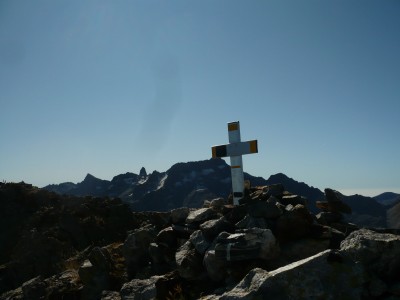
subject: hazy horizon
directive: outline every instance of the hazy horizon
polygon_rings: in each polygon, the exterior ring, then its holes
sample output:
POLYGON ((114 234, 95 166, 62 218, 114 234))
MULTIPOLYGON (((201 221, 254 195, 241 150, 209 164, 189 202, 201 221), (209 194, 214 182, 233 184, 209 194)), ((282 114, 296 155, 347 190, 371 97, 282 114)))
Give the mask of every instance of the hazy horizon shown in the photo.
MULTIPOLYGON (((365 188, 359 189, 355 188, 351 189, 343 189, 339 187, 335 187, 335 189, 340 192, 344 195, 348 196, 357 194, 365 196, 374 197, 386 192, 400 193, 400 189, 393 188, 391 189, 379 189, 365 188)), ((21 180, 28 184, 32 184, 38 187, 42 188, 48 185, 54 184, 58 184, 67 182, 78 183, 82 182, 87 175, 89 174, 99 179, 111 181, 113 177, 118 175, 123 174, 130 172, 138 175, 140 170, 129 170, 118 174, 114 174, 110 177, 104 178, 99 177, 89 172, 83 175, 81 179, 75 182, 69 180, 61 182, 53 182, 40 185, 34 184, 34 183, 21 180)), ((323 192, 325 188, 332 188, 331 186, 319 187, 313 185, 312 183, 304 182, 305 184, 315 187, 319 189, 323 192)), ((155 171, 161 172, 165 172, 169 170, 149 170, 144 166, 143 166, 146 170, 147 174, 151 174, 155 171)), ((303 182, 300 178, 294 178, 289 175, 291 174, 284 174, 287 176, 299 182, 303 182)), ((229 159, 224 159, 228 165, 229 165, 229 159)), ((267 180, 269 176, 267 178, 260 176, 267 180)), ((176 162, 181 164, 182 162, 176 162)), ((254 176, 253 174, 249 173, 249 174, 254 176)), ((183 162, 184 164, 188 162, 183 162)), ((270 175, 275 175, 274 173, 270 175)))

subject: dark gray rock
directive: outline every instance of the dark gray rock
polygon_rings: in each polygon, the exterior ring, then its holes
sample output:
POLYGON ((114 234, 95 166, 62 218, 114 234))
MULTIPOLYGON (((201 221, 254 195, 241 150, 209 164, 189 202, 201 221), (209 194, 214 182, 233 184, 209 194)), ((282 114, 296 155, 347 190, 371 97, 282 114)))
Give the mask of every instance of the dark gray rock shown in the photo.
POLYGON ((341 232, 345 233, 346 236, 355 231, 359 230, 360 228, 356 225, 351 223, 341 222, 333 222, 335 223, 331 223, 330 226, 331 227, 341 232))
POLYGON ((258 218, 275 219, 282 215, 282 211, 274 204, 269 202, 261 201, 248 205, 247 210, 249 215, 253 217, 258 218))
POLYGON ((176 248, 177 246, 177 237, 176 233, 173 229, 172 227, 168 227, 166 228, 165 228, 158 233, 155 239, 156 243, 163 246, 171 248, 176 248))
POLYGON ((273 196, 278 197, 282 196, 283 192, 284 192, 284 188, 282 184, 273 184, 271 185, 265 186, 263 189, 264 192, 267 193, 268 196, 273 196))
POLYGON ((149 252, 148 250, 150 245, 155 239, 157 234, 155 228, 151 226, 147 226, 142 228, 134 230, 131 234, 129 234, 124 243, 122 249, 125 260, 127 266, 128 274, 131 278, 135 275, 137 271, 140 267, 148 265, 150 258, 149 252))
POLYGON ((332 223, 336 223, 341 221, 343 218, 342 214, 341 214, 337 212, 322 212, 316 215, 317 222, 323 225, 328 225, 332 223))
POLYGON ((172 269, 176 267, 175 258, 175 249, 172 249, 155 243, 151 243, 149 247, 149 253, 151 260, 152 265, 152 269, 155 273, 156 275, 163 274, 164 274, 172 269))
POLYGON ((206 238, 210 240, 214 239, 217 235, 224 231, 231 232, 233 232, 235 227, 232 223, 228 222, 228 220, 224 217, 222 217, 218 219, 209 220, 201 224, 199 228, 203 233, 206 238))
POLYGON ((98 247, 94 247, 90 253, 88 258, 92 265, 98 270, 104 271, 105 272, 109 272, 112 268, 113 264, 112 263, 111 257, 108 251, 104 248, 98 247))
POLYGON ((210 250, 205 253, 203 263, 206 269, 207 273, 211 280, 218 282, 224 280, 227 276, 227 271, 226 264, 225 260, 216 257, 215 252, 215 250, 210 250))
POLYGON ((309 233, 311 224, 313 223, 313 219, 307 209, 302 205, 297 205, 294 207, 288 205, 282 216, 277 220, 276 227, 277 238, 281 240, 288 240, 292 239, 301 238, 305 236, 309 233))
POLYGON ((286 205, 290 204, 294 206, 300 204, 306 206, 306 199, 298 195, 284 195, 280 201, 282 204, 286 205))
POLYGON ((81 280, 84 284, 89 284, 92 280, 96 273, 96 269, 95 268, 89 260, 85 260, 81 266, 80 267, 78 272, 81 280))
POLYGON ((353 232, 341 243, 340 251, 350 256, 354 260, 362 263, 371 273, 376 274, 379 278, 391 281, 400 279, 400 236, 392 234, 379 233, 365 229, 361 229, 353 232))
POLYGON ((121 297, 119 292, 113 291, 103 291, 101 295, 101 300, 121 300, 121 297))
POLYGON ((269 229, 252 228, 243 230, 239 233, 231 234, 227 236, 218 236, 215 248, 215 253, 217 258, 223 258, 227 261, 236 261, 256 259, 258 258, 265 259, 270 259, 274 257, 278 254, 279 250, 275 237, 269 229))
POLYGON ((194 211, 191 211, 186 219, 186 223, 191 224, 200 224, 204 222, 212 219, 216 219, 221 217, 221 215, 213 209, 211 208, 201 208, 194 211))
POLYGON ((389 293, 395 296, 400 297, 400 282, 394 282, 396 283, 391 284, 388 289, 389 293))
POLYGON ((216 198, 211 200, 209 205, 210 205, 211 208, 220 208, 225 205, 227 204, 227 203, 224 198, 223 198, 219 197, 221 198, 216 198))
POLYGON ((127 283, 123 285, 120 291, 121 299, 124 300, 143 300, 156 299, 157 295, 157 291, 156 284, 157 280, 161 278, 161 276, 153 276, 147 279, 134 279, 127 283))
POLYGON ((187 207, 180 207, 182 208, 178 208, 171 210, 171 222, 174 224, 179 224, 184 223, 186 219, 190 212, 190 209, 187 207))
POLYGON ((204 277, 204 270, 202 264, 203 257, 198 253, 190 241, 188 241, 178 249, 175 255, 176 262, 178 271, 180 276, 188 280, 196 280, 204 277))
POLYGON ((328 249, 330 244, 330 239, 320 239, 304 238, 302 239, 295 240, 288 242, 284 243, 280 245, 281 252, 280 253, 281 257, 289 263, 310 257, 328 249))
POLYGON ((268 227, 268 225, 265 219, 263 218, 259 218, 253 217, 249 215, 246 215, 243 219, 235 224, 235 227, 239 229, 243 229, 258 228, 267 229, 268 227))
POLYGON ((325 190, 325 196, 327 200, 328 201, 316 201, 316 206, 323 211, 328 212, 342 213, 351 214, 352 210, 350 206, 345 203, 341 200, 342 197, 340 193, 334 190, 328 188, 326 189, 325 190))
POLYGON ((266 193, 261 189, 259 189, 253 192, 249 195, 251 200, 253 200, 249 202, 259 201, 262 201, 267 199, 268 197, 267 193, 266 193))
POLYGON ((204 254, 209 247, 211 246, 211 242, 206 239, 201 230, 198 230, 191 234, 191 235, 189 240, 195 248, 198 253, 202 255, 204 255, 204 254))
POLYGON ((43 299, 45 298, 47 285, 40 276, 38 276, 22 284, 22 290, 24 298, 29 299, 43 299))
POLYGON ((151 260, 153 264, 162 264, 165 262, 164 259, 164 253, 163 249, 164 247, 155 243, 151 243, 149 246, 149 253, 151 260))
POLYGON ((323 191, 325 192, 325 196, 328 202, 342 202, 341 198, 341 194, 339 192, 329 188, 327 188, 323 191))
POLYGON ((381 296, 387 292, 388 288, 387 284, 383 281, 377 277, 372 274, 370 276, 370 280, 368 284, 368 289, 369 295, 375 299, 381 296))
POLYGON ((364 271, 361 266, 350 261, 346 261, 336 253, 331 250, 327 250, 314 256, 298 261, 286 266, 270 272, 257 268, 250 271, 236 287, 220 296, 216 296, 208 299, 264 299, 265 296, 269 299, 361 299, 363 294, 364 276, 364 271))
POLYGON ((320 239, 326 240, 327 238, 330 242, 329 247, 331 249, 339 249, 340 247, 340 243, 345 239, 346 235, 342 232, 332 227, 318 224, 312 224, 310 231, 309 238, 320 239))
POLYGON ((188 239, 192 233, 198 229, 198 225, 196 224, 186 224, 184 225, 172 224, 172 228, 177 237, 178 241, 178 245, 180 239, 188 239))

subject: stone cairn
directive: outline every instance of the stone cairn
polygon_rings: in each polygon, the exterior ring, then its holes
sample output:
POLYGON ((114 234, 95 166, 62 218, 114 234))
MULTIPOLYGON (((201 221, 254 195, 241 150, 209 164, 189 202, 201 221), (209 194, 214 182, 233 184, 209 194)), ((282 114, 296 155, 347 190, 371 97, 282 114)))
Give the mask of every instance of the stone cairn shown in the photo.
MULTIPOLYGON (((212 294, 203 299, 251 299, 247 294, 242 292, 231 297, 228 292, 236 285, 240 286, 254 268, 262 272, 267 272, 325 252, 339 250, 342 241, 352 232, 358 229, 355 225, 346 223, 343 219, 342 213, 351 213, 350 207, 341 201, 337 192, 330 189, 325 190, 326 201, 318 201, 317 206, 323 211, 316 216, 308 211, 306 198, 286 192, 281 184, 248 188, 239 206, 230 205, 228 200, 221 198, 206 201, 201 209, 178 208, 164 214, 165 228, 158 232, 149 224, 131 233, 123 245, 129 277, 145 278, 144 273, 157 273, 148 279, 134 279, 124 285, 121 290, 122 298, 134 295, 160 298, 160 290, 164 289, 168 282, 184 284, 186 288, 186 293, 179 289, 177 293, 187 299, 199 298, 201 294, 212 294), (163 274, 168 274, 168 280, 163 274)), ((323 254, 330 259, 342 261, 341 256, 335 252, 323 254)), ((289 278, 287 286, 282 288, 288 289, 290 282, 289 278)), ((259 288, 254 295, 261 293, 259 288)), ((335 294, 333 290, 327 292, 335 294)))
MULTIPOLYGON (((68 259, 69 270, 47 278, 39 276, 27 281, 19 288, 0 295, 0 299, 100 299, 107 300, 150 299, 283 299, 400 299, 400 236, 389 230, 374 230, 360 229, 344 220, 343 213, 351 213, 350 207, 341 201, 339 192, 329 189, 325 190, 325 200, 315 203, 323 211, 316 216, 309 212, 306 198, 287 192, 281 184, 258 187, 247 187, 244 197, 236 207, 229 203, 229 199, 219 198, 205 201, 202 208, 194 209, 183 207, 167 212, 133 212, 133 218, 137 226, 127 233, 125 241, 115 242, 106 246, 91 246, 68 259)), ((0 276, 7 269, 0 269, 0 276)), ((114 220, 122 221, 120 215, 114 220)), ((111 208, 107 213, 113 214, 111 208)))

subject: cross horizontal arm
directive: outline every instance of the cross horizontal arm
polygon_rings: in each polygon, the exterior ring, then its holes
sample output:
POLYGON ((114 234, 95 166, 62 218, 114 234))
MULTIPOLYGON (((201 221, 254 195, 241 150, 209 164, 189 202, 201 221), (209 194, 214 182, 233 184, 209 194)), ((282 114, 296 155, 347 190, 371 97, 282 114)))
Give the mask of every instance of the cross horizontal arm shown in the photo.
POLYGON ((224 145, 213 146, 212 149, 212 156, 213 158, 217 158, 233 156, 238 156, 247 154, 258 153, 258 145, 257 140, 251 140, 253 141, 249 141, 234 143, 232 143, 224 145))

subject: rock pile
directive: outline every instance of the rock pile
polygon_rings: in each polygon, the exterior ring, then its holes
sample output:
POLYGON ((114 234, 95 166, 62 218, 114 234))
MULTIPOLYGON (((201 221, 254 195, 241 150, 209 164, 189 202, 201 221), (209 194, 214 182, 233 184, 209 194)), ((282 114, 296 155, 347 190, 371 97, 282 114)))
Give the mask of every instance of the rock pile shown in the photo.
MULTIPOLYGON (((400 236, 389 230, 378 232, 359 228, 344 221, 341 214, 351 212, 332 189, 325 189, 326 200, 316 204, 323 211, 316 216, 309 211, 306 199, 286 191, 281 184, 266 186, 249 188, 239 206, 229 205, 229 199, 217 198, 205 202, 202 208, 194 209, 184 207, 165 212, 139 212, 132 215, 136 226, 127 232, 125 239, 106 245, 95 245, 81 251, 67 260, 71 268, 48 277, 35 277, 25 282, 18 288, 2 294, 1 299, 26 299, 51 298, 55 295, 71 299, 251 299, 259 298, 284 299, 366 299, 400 297, 400 236)), ((0 284, 8 279, 2 275, 0 266, 0 284)))

